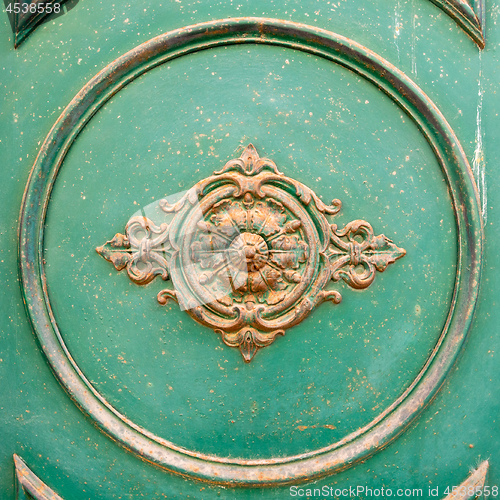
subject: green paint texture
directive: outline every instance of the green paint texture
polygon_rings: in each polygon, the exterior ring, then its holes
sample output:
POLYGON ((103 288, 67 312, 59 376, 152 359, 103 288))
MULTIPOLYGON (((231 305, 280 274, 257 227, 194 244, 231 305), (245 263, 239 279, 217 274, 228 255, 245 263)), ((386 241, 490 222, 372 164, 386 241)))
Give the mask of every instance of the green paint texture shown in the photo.
MULTIPOLYGON (((65 159, 50 197, 43 244, 48 295, 68 349, 93 386, 117 409, 139 425, 183 448, 222 457, 257 459, 299 454, 327 446, 371 421, 409 386, 436 344, 451 304, 457 263, 458 235, 449 191, 433 151, 413 121, 383 92, 351 71, 315 55, 277 46, 239 45, 209 49, 175 59, 145 73, 110 99, 79 134, 65 159), (251 142, 286 175, 306 184, 326 202, 339 197, 344 205, 334 220, 340 227, 354 219, 364 219, 408 252, 406 256, 378 275, 369 289, 358 291, 339 284, 344 299, 340 305, 324 304, 245 365, 239 352, 224 345, 220 337, 171 304, 160 308, 155 295, 164 285, 160 278, 140 288, 94 252, 137 212, 152 210, 159 199, 184 191, 222 166, 251 142)), ((71 400, 51 372, 27 317, 19 284, 18 225, 23 193, 41 144, 66 105, 95 74, 119 56, 158 35, 191 24, 230 17, 259 16, 305 23, 349 37, 388 60, 415 82, 441 110, 462 145, 477 178, 485 233, 483 274, 477 309, 464 350, 437 397, 398 439, 363 463, 300 487, 423 488, 425 498, 429 487, 458 485, 482 459, 490 459, 489 485, 500 484, 499 309, 500 286, 494 277, 500 237, 500 191, 495 173, 500 151, 494 133, 498 119, 498 1, 486 3, 486 48, 481 52, 459 27, 434 4, 417 0, 314 2, 184 2, 110 3, 81 0, 69 13, 39 27, 14 51, 7 16, 0 21, 0 147, 2 152, 0 276, 1 394, 0 489, 7 500, 15 496, 13 453, 19 454, 34 473, 64 499, 160 498, 290 498, 289 486, 261 489, 221 487, 181 477, 147 464, 105 436, 71 400)))

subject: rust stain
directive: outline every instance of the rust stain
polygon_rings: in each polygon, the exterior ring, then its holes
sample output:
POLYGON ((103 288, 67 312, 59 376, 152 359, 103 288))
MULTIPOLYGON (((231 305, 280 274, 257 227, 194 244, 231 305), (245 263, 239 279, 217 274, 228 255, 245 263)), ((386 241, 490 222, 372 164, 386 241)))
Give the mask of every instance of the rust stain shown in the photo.
POLYGON ((329 424, 324 424, 326 425, 321 425, 303 426, 299 426, 296 428, 300 431, 304 431, 308 429, 324 428, 332 430, 336 429, 336 426, 329 424))

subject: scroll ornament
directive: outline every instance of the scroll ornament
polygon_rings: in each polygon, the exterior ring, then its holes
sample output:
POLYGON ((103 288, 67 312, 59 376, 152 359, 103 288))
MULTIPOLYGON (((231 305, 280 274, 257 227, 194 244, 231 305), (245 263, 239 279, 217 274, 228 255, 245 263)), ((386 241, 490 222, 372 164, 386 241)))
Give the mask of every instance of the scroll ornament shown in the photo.
POLYGON ((171 298, 195 320, 219 333, 226 345, 239 348, 246 362, 250 362, 258 350, 273 343, 276 337, 306 318, 316 306, 327 300, 339 304, 342 296, 331 284, 342 280, 353 289, 364 289, 372 284, 377 271, 381 272, 407 253, 384 235, 376 236, 371 225, 363 220, 354 220, 341 229, 329 220, 341 210, 341 201, 336 199, 328 206, 307 186, 282 174, 273 161, 259 156, 254 146, 250 144, 239 158, 231 160, 219 171, 197 183, 175 204, 161 199, 160 208, 171 216, 170 222, 158 225, 145 216, 132 217, 126 225, 124 234, 119 233, 96 251, 120 271, 125 269, 131 281, 139 285, 146 285, 159 276, 166 281, 170 280, 174 286, 160 291, 156 297, 163 306, 171 298))

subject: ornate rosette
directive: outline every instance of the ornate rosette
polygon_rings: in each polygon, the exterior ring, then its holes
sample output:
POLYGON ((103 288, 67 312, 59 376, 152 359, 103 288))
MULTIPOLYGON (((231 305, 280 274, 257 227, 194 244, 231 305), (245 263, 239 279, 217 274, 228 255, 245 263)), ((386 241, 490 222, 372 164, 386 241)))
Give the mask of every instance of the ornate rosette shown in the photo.
POLYGON ((160 291, 157 298, 162 305, 171 297, 197 321, 214 329, 227 345, 240 348, 245 361, 249 362, 259 348, 269 345, 288 328, 302 321, 317 305, 326 300, 339 303, 342 297, 338 291, 326 289, 329 283, 342 279, 352 288, 363 289, 372 283, 376 270, 381 271, 406 253, 383 235, 376 236, 369 222, 356 220, 340 230, 326 218, 339 213, 341 202, 334 199, 331 205, 324 204, 313 191, 301 183, 282 174, 270 159, 260 158, 253 145, 249 145, 238 159, 229 161, 222 170, 196 184, 175 205, 161 199, 160 206, 164 212, 174 214, 171 224, 158 225, 144 217, 133 217, 126 226, 126 235, 119 234, 96 250, 119 270, 126 268, 130 279, 138 284, 147 284, 159 274, 164 280, 171 279, 175 288, 160 291))

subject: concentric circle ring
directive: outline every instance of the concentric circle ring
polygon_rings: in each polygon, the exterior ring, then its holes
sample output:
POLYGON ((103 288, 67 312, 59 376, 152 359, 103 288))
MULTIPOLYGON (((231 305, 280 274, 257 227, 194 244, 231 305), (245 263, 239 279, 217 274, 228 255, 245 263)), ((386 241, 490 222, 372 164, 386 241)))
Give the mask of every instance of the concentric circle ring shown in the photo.
POLYGON ((56 376, 72 398, 103 430, 125 447, 146 460, 171 471, 221 484, 254 486, 290 483, 335 472, 366 458, 398 436, 433 398, 459 354, 469 329, 478 295, 480 276, 483 233, 476 192, 470 168, 458 140, 442 114, 419 87, 400 71, 376 54, 349 39, 324 30, 291 22, 260 18, 242 18, 209 22, 173 31, 157 37, 135 48, 110 64, 93 78, 73 99, 52 128, 41 148, 32 170, 21 208, 19 238, 21 284, 28 313, 42 349, 56 376), (43 259, 44 222, 53 184, 64 159, 76 136, 109 98, 138 76, 167 61, 205 49, 242 43, 271 45, 290 48, 318 56, 349 69, 373 84, 385 93, 411 117, 433 149, 451 193, 458 234, 458 262, 454 293, 446 323, 432 354, 410 387, 380 415, 365 427, 327 447, 300 455, 258 460, 229 459, 192 452, 156 436, 128 420, 109 404, 88 381, 69 353, 52 312, 45 282, 43 259))

